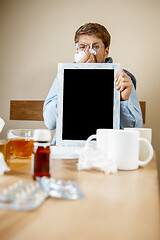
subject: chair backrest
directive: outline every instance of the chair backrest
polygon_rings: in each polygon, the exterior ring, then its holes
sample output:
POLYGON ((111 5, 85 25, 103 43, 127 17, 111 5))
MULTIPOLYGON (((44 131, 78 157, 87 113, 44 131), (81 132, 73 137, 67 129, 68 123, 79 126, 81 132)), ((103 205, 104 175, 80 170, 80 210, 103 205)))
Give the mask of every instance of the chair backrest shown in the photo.
MULTIPOLYGON (((39 121, 43 121, 43 108, 44 100, 11 100, 10 103, 10 120, 22 120, 39 121)), ((146 103, 145 101, 144 101, 140 101, 140 104, 142 112, 143 123, 145 124, 146 103)))
POLYGON ((24 120, 39 121, 43 121, 43 108, 44 100, 11 100, 10 103, 10 120, 24 120))
POLYGON ((142 113, 143 124, 145 124, 146 118, 146 101, 140 101, 140 103, 139 101, 142 113))

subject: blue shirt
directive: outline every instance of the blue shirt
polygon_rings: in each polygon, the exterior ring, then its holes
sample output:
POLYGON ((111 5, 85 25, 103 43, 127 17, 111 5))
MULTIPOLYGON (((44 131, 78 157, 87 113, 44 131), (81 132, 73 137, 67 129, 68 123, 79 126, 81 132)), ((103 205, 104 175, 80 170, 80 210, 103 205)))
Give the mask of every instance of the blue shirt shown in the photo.
MULTIPOLYGON (((138 98, 136 92, 135 87, 136 89, 136 80, 134 76, 126 70, 124 70, 131 78, 133 83, 132 90, 129 99, 126 101, 120 101, 120 128, 122 129, 126 127, 142 127, 143 125, 142 115, 140 106, 138 98)), ((58 78, 56 77, 54 81, 46 99, 44 103, 43 112, 44 122, 47 128, 51 130, 57 129, 56 128, 57 112, 57 108, 58 96, 57 98, 58 90, 58 78)), ((52 143, 55 144, 56 140, 56 135, 55 133, 52 143)), ((110 60, 106 62, 110 62, 110 60)))

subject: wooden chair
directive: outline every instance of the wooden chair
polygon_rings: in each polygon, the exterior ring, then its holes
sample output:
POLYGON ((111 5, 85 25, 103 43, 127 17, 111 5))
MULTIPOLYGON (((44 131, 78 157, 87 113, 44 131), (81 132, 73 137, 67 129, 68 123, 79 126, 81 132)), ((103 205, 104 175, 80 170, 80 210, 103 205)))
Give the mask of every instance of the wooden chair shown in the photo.
POLYGON ((42 100, 11 100, 10 103, 10 120, 24 120, 39 121, 43 121, 43 107, 44 101, 42 100))
MULTIPOLYGON (((44 100, 11 100, 10 103, 10 120, 24 120, 39 121, 43 121, 43 108, 44 100)), ((145 124, 146 103, 145 101, 144 101, 140 101, 140 104, 142 112, 143 123, 145 124)))
POLYGON ((142 113, 143 124, 145 124, 146 118, 146 101, 140 101, 140 103, 139 101, 142 113))

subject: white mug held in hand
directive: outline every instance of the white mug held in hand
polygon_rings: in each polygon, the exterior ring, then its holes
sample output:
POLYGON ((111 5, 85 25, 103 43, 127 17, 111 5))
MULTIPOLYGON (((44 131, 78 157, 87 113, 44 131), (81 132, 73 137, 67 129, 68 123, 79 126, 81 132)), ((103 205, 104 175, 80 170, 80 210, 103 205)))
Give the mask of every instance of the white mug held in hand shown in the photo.
POLYGON ((86 147, 92 139, 97 139, 97 147, 102 151, 108 155, 106 156, 113 159, 117 162, 117 166, 119 170, 132 170, 136 169, 140 166, 143 166, 147 164, 152 160, 153 154, 153 148, 149 141, 144 138, 140 138, 139 136, 139 132, 137 131, 129 131, 110 129, 97 129, 97 131, 96 135, 92 135, 88 138, 86 142, 86 147), (144 161, 140 161, 139 158, 139 151, 140 141, 143 141, 146 145, 149 151, 149 155, 147 157, 144 161))

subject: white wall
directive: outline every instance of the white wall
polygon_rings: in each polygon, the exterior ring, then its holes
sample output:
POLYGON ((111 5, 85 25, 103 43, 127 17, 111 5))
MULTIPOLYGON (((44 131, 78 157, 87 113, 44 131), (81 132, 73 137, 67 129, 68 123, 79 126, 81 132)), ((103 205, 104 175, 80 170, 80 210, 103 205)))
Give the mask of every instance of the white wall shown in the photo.
POLYGON ((0 93, 0 116, 6 121, 6 126, 1 134, 1 138, 6 138, 7 129, 19 127, 28 128, 45 128, 43 122, 18 122, 9 120, 9 103, 11 99, 45 99, 56 74, 58 62, 73 62, 74 50, 74 34, 78 27, 87 22, 97 22, 106 26, 112 35, 111 48, 110 54, 113 58, 115 62, 120 62, 123 67, 134 73, 137 79, 137 93, 140 100, 145 100, 147 103, 146 122, 145 127, 151 127, 153 130, 153 145, 158 155, 158 161, 160 161, 160 149, 159 145, 160 137, 160 130, 159 126, 160 120, 160 113, 159 109, 160 101, 160 82, 159 78, 160 72, 160 49, 159 51, 160 35, 159 27, 160 19, 160 0, 137 0, 133 1, 127 0, 117 0, 113 1, 103 0, 96 1, 90 0, 82 0, 78 2, 73 0, 1 0, 0 3, 0 93))

